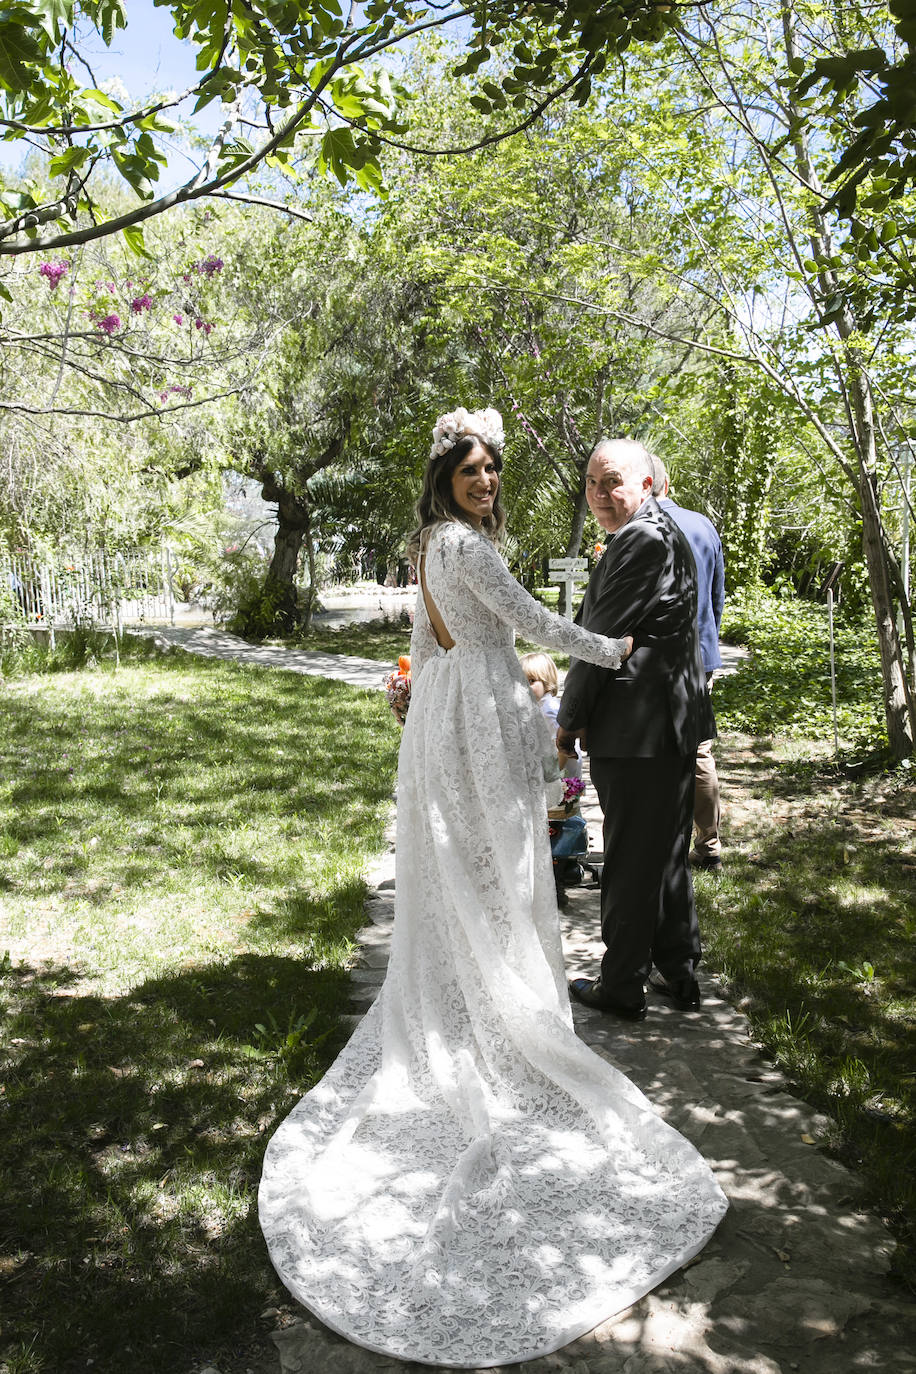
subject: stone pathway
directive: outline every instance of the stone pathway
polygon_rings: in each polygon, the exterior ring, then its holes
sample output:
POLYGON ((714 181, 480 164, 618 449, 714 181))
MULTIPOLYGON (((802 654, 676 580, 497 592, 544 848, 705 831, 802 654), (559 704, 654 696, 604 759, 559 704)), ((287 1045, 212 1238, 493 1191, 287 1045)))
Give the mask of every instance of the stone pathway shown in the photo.
MULTIPOLYGON (((882 1222, 858 1205, 862 1187, 857 1177, 818 1149, 829 1122, 791 1094, 781 1074, 759 1056, 744 1016, 724 1000, 714 981, 706 976, 702 1009, 681 1014, 650 992, 648 1020, 632 1026, 575 1005, 573 1018, 581 1038, 640 1085, 661 1114, 703 1151, 732 1203, 717 1233, 699 1257, 635 1305, 554 1355, 504 1368, 524 1374, 861 1374, 916 1374, 916 1303, 886 1278, 894 1243, 882 1222)), ((430 1368, 385 1357, 351 1345, 299 1307, 271 1336, 279 1355, 278 1374, 405 1374, 430 1368)), ((199 653, 336 678, 377 690, 392 665, 361 659, 250 645, 221 630, 156 629, 160 640, 199 653)), ((368 875, 367 924, 358 937, 361 952, 353 972, 353 1025, 373 1001, 384 978, 394 909, 394 822, 384 850, 368 875)), ((595 974, 602 950, 598 928, 598 892, 593 888, 571 889, 562 925, 569 976, 595 974)), ((587 788, 584 808, 594 851, 598 851, 601 818, 594 791, 587 788)), ((731 650, 725 671, 734 671, 742 654, 731 650)))
POLYGON ((383 680, 395 665, 365 658, 294 649, 279 645, 261 645, 251 644, 226 630, 210 626, 193 627, 171 626, 135 627, 131 632, 148 636, 164 647, 177 647, 198 655, 248 663, 259 666, 342 680, 357 686, 381 690, 383 680))
MULTIPOLYGON (((875 1369, 887 1374, 916 1374, 916 1304, 886 1279, 894 1244, 882 1222, 858 1206, 859 1179, 818 1149, 830 1123, 790 1093, 781 1074, 761 1058, 743 1015, 726 1002, 707 975, 701 1011, 680 1014, 650 991, 648 1020, 633 1026, 574 1005, 574 1021, 582 1039, 639 1084, 661 1114, 703 1151, 732 1204, 715 1237, 698 1258, 634 1306, 555 1354, 504 1369, 534 1374, 846 1374, 875 1369)), ((280 1374, 404 1374, 429 1367, 392 1359, 352 1346, 300 1309, 301 1317, 272 1334, 280 1355, 280 1374)), ((361 952, 353 977, 354 1024, 373 1001, 384 978, 394 907, 394 823, 386 849, 368 876, 367 925, 358 936, 361 952)), ((596 888, 571 889, 562 922, 569 976, 594 975, 601 956, 596 888)), ((602 817, 590 785, 584 810, 595 850, 602 817)))

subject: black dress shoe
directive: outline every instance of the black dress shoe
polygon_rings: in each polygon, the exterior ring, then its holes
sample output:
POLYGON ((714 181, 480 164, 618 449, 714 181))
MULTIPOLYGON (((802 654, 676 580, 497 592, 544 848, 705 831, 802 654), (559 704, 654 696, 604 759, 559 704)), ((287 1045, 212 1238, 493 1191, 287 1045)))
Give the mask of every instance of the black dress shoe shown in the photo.
POLYGON ((701 1000, 700 988, 696 977, 690 977, 675 981, 670 981, 657 973, 649 977, 648 984, 654 991, 671 1000, 678 1009, 685 1010, 694 1010, 699 1008, 701 1000))
POLYGON ((632 1021, 639 1021, 645 1018, 647 1009, 645 1000, 638 1004, 623 1004, 606 998, 603 993, 600 979, 593 980, 578 978, 570 981, 569 986, 570 996, 585 1006, 632 1021))

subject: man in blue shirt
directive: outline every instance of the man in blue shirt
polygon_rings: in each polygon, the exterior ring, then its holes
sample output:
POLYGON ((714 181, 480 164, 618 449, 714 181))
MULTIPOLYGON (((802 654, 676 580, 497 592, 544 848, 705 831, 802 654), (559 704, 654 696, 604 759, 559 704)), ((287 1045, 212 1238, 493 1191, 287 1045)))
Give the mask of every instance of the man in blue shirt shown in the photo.
MULTIPOLYGON (((703 514, 681 507, 668 496, 669 484, 667 472, 661 460, 652 454, 654 478, 652 491, 658 505, 680 528, 688 540, 697 566, 698 588, 698 621, 701 655, 710 689, 714 671, 723 665, 719 650, 719 631, 724 604, 724 562, 721 540, 712 522, 703 514)), ((695 839, 688 859, 695 869, 718 872, 722 866, 719 832, 720 812, 720 791, 711 739, 700 742, 697 750, 694 813, 695 839)))

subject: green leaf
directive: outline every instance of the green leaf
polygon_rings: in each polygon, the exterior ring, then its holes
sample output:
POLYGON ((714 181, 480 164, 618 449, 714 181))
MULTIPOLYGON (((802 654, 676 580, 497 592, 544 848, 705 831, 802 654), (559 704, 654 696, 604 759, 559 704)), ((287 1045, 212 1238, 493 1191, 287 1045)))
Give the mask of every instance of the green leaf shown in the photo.
POLYGON ((128 154, 116 149, 112 149, 112 157, 119 172, 141 199, 152 199, 153 189, 149 179, 151 171, 157 175, 159 170, 134 154, 128 154))
POLYGON ((172 133, 176 130, 177 126, 174 122, 163 117, 160 113, 152 114, 137 122, 135 127, 144 131, 148 131, 168 133, 172 133))
POLYGON ((334 173, 342 186, 346 185, 355 162, 360 161, 356 159, 354 141, 352 131, 348 129, 329 129, 323 136, 319 158, 319 168, 322 172, 330 168, 334 173))
POLYGON ((356 170, 355 177, 358 185, 365 191, 375 193, 384 198, 388 194, 382 180, 381 170, 374 159, 366 162, 363 166, 356 170))
POLYGON ((113 37, 115 28, 122 29, 126 28, 127 22, 127 16, 126 7, 122 0, 102 0, 98 10, 98 20, 101 33, 106 46, 110 47, 113 37))
POLYGON ((42 61, 44 54, 44 48, 28 30, 28 26, 34 25, 34 17, 20 8, 5 11, 0 17, 0 87, 15 93, 28 90, 34 78, 34 66, 42 61))
POLYGON ((33 0, 32 8, 38 13, 41 25, 51 41, 56 43, 60 38, 63 30, 72 26, 73 22, 74 8, 73 0, 33 0))
POLYGON ((128 246, 137 256, 151 260, 154 256, 146 250, 143 229, 138 225, 123 227, 122 234, 128 246))
POLYGON ((88 100, 95 104, 100 105, 113 112, 118 113, 122 112, 123 106, 116 101, 109 95, 97 89, 91 88, 87 88, 81 93, 84 100, 88 100))
POLYGON ((89 148, 82 146, 76 145, 66 149, 62 154, 51 159, 49 169, 51 176, 61 176, 66 175, 82 166, 90 155, 89 148))
POLYGON ((220 95, 219 89, 209 87, 201 92, 197 100, 193 109, 192 113, 195 114, 205 107, 220 95))

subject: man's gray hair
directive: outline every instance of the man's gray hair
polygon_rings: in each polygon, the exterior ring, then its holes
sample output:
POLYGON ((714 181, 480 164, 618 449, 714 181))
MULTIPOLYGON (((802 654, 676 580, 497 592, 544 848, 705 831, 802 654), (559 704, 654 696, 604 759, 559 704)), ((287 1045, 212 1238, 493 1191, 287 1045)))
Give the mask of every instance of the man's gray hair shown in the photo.
POLYGON ((650 459, 653 471, 653 480, 652 495, 657 497, 665 495, 665 490, 668 483, 668 474, 664 463, 657 455, 650 453, 650 459))
POLYGON ((627 438, 602 438, 594 448, 592 456, 602 456, 609 451, 615 449, 624 449, 636 472, 641 477, 650 476, 654 479, 652 456, 641 442, 627 438))

